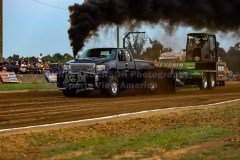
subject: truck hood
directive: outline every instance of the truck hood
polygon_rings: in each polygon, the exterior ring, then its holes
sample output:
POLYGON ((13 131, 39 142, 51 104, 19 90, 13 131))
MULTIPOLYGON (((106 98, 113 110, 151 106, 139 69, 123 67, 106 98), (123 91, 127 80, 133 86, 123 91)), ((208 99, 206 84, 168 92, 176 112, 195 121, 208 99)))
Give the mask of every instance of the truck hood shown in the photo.
POLYGON ((70 67, 71 72, 77 73, 82 72, 94 73, 96 69, 96 65, 100 65, 106 62, 111 61, 105 58, 93 58, 91 59, 84 59, 78 60, 80 59, 73 60, 68 62, 67 64, 71 66, 70 67))
POLYGON ((154 64, 154 62, 153 61, 149 61, 145 60, 135 59, 135 62, 144 62, 152 64, 154 64))
POLYGON ((82 64, 87 63, 93 63, 97 65, 105 63, 109 61, 111 61, 111 60, 104 58, 90 58, 92 59, 88 58, 90 59, 79 59, 73 60, 67 63, 70 64, 79 64, 84 63, 82 64))

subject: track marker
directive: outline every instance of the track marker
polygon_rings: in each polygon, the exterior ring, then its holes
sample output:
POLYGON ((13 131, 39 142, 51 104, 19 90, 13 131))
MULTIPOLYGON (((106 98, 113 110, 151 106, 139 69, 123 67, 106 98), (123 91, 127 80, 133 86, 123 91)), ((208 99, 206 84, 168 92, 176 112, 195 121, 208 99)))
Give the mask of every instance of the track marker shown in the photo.
POLYGON ((56 123, 40 125, 23 127, 16 128, 4 129, 0 130, 0 133, 4 133, 16 131, 20 131, 34 129, 42 128, 55 127, 63 125, 67 125, 74 124, 90 122, 98 121, 103 120, 108 120, 116 118, 121 118, 129 116, 137 115, 141 114, 152 113, 161 111, 165 111, 179 109, 191 109, 204 108, 208 108, 213 107, 219 105, 231 103, 235 102, 239 102, 240 100, 240 99, 234 99, 236 100, 225 101, 211 104, 194 106, 178 107, 167 108, 163 109, 149 110, 137 112, 121 114, 109 116, 96 118, 88 119, 73 121, 56 123))

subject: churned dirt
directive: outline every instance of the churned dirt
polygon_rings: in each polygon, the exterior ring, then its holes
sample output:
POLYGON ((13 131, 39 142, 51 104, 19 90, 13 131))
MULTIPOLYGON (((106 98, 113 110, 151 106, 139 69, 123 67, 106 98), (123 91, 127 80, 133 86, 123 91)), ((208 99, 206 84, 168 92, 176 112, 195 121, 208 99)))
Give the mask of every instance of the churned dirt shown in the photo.
POLYGON ((24 92, 4 93, 0 93, 0 129, 3 129, 28 126, 62 122, 100 117, 119 114, 134 112, 157 109, 161 109, 175 107, 179 107, 197 105, 201 105, 236 99, 240 98, 240 83, 236 82, 234 83, 230 83, 225 87, 218 87, 214 90, 190 92, 183 92, 172 95, 144 95, 140 93, 129 96, 125 96, 124 94, 117 98, 106 98, 99 96, 92 95, 83 97, 79 96, 74 98, 65 98, 60 91, 34 91, 24 92))
MULTIPOLYGON (((89 124, 83 124, 67 127, 62 127, 52 130, 51 129, 34 132, 24 132, 16 134, 0 134, 0 158, 15 159, 22 159, 26 158, 31 159, 42 159, 46 151, 53 149, 57 146, 67 143, 78 142, 86 140, 91 138, 98 137, 126 136, 136 134, 153 131, 157 131, 188 126, 210 126, 214 125, 227 126, 233 128, 239 141, 239 119, 233 118, 234 115, 225 116, 226 114, 239 112, 239 102, 229 104, 226 104, 222 106, 211 108, 206 108, 190 110, 187 109, 183 110, 173 110, 148 114, 138 115, 121 119, 117 119, 109 121, 99 122, 100 123, 93 122, 89 124)), ((159 149, 159 154, 155 157, 149 159, 176 159, 180 156, 193 151, 198 153, 200 153, 207 149, 211 149, 217 146, 221 146, 226 144, 226 139, 224 136, 222 139, 212 140, 208 142, 174 150, 167 151, 159 149)), ((72 152, 68 152, 62 155, 58 154, 53 157, 49 157, 46 159, 60 159, 79 156, 84 153, 77 150, 72 152)), ((136 152, 127 152, 123 155, 116 155, 115 159, 121 159, 122 156, 131 158, 135 157, 136 152)), ((232 137, 230 134, 228 136, 232 137)))

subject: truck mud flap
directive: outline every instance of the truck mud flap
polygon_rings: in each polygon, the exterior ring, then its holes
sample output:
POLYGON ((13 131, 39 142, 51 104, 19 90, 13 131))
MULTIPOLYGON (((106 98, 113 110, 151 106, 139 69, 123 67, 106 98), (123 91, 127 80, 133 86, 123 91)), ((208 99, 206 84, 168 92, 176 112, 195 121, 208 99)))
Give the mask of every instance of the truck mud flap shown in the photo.
POLYGON ((176 79, 172 78, 164 78, 166 79, 158 80, 158 87, 157 89, 159 93, 176 93, 176 79))

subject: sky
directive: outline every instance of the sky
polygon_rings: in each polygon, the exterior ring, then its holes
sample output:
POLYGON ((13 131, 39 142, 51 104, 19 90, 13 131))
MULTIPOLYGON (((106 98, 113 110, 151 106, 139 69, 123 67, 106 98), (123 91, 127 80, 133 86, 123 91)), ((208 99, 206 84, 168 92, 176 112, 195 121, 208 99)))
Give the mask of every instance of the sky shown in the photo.
MULTIPOLYGON (((38 1, 59 7, 56 8, 41 4, 33 0, 3 0, 3 56, 8 57, 14 54, 18 54, 25 57, 28 56, 38 56, 41 52, 44 55, 58 53, 68 53, 72 54, 72 49, 71 49, 67 32, 70 26, 69 21, 69 13, 67 9, 71 4, 77 3, 81 4, 84 0, 36 0, 38 1)), ((166 33, 166 32, 160 24, 153 26, 149 26, 144 24, 135 31, 145 31, 147 37, 158 40, 167 47, 172 47, 176 53, 177 52, 185 48, 186 38, 186 34, 190 32, 196 32, 190 27, 179 27, 171 34, 166 33)), ((109 28, 103 27, 98 32, 99 36, 91 38, 83 50, 98 47, 116 47, 116 27, 114 26, 109 28)), ((225 34, 223 33, 217 33, 217 37, 222 47, 226 50, 240 40, 238 37, 234 36, 234 33, 225 34)), ((127 31, 124 26, 121 26, 120 33, 122 39, 127 31)))

